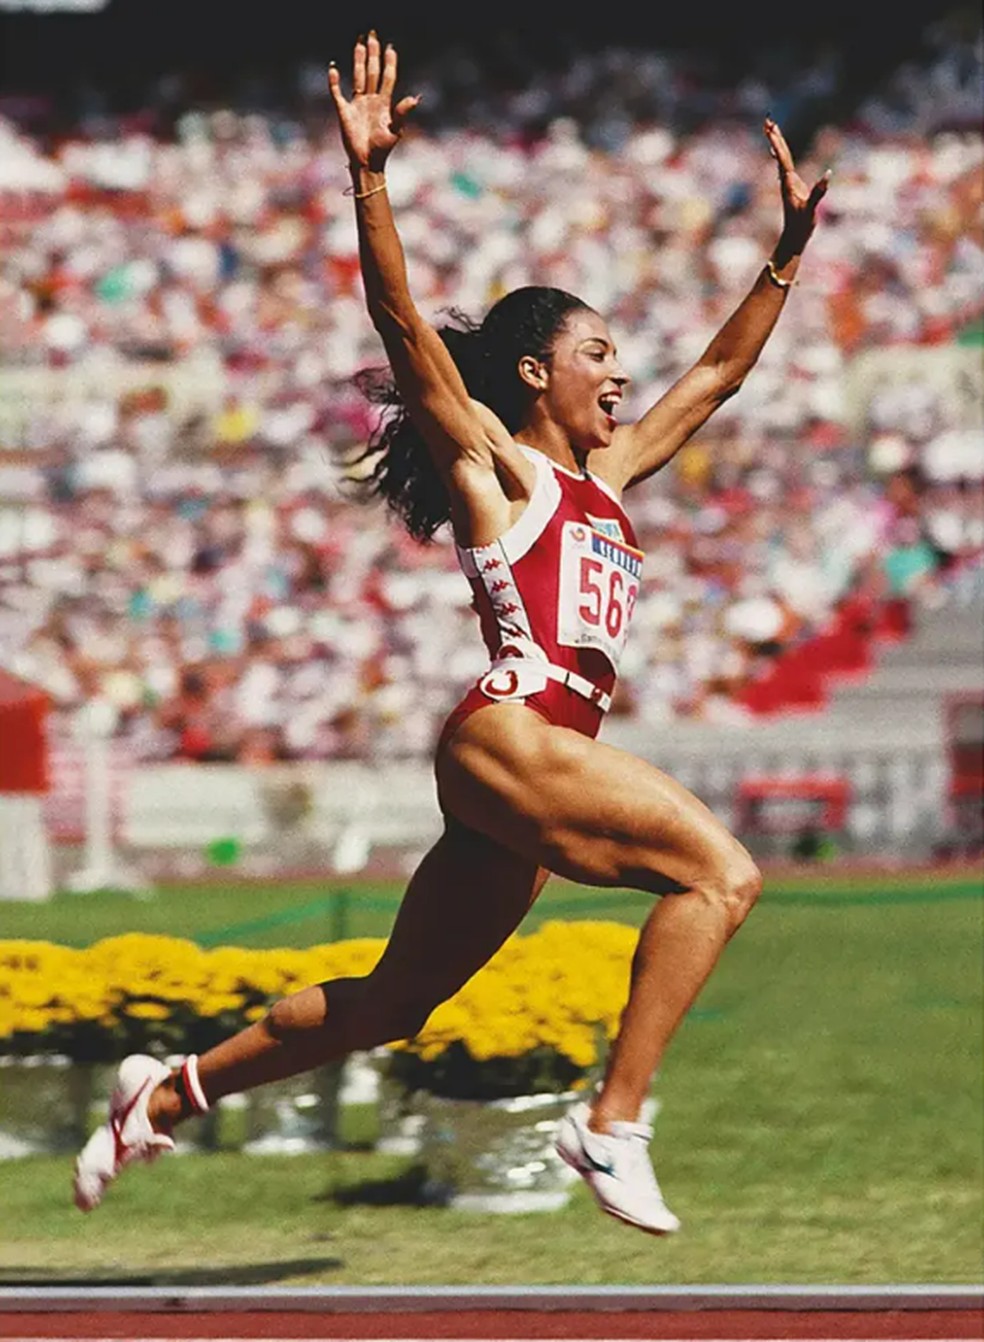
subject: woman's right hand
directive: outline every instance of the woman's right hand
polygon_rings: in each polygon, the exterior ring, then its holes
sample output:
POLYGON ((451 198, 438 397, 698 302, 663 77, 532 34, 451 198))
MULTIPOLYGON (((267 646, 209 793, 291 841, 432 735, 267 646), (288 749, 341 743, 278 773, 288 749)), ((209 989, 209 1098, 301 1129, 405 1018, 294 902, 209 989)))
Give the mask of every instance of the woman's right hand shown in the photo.
POLYGON ((337 67, 332 63, 328 75, 329 88, 337 113, 343 142, 351 166, 380 172, 402 133, 406 118, 420 100, 415 96, 404 97, 394 105, 393 96, 397 73, 397 52, 390 43, 381 54, 379 41, 374 31, 365 39, 360 38, 353 49, 353 95, 347 100, 341 92, 341 80, 337 67))

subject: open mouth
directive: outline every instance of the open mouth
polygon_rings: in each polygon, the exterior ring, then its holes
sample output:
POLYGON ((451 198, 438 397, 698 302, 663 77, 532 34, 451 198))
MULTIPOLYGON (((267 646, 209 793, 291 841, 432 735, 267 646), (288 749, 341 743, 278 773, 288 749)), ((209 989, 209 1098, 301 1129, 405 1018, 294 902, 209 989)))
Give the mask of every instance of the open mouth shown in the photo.
POLYGON ((621 396, 616 391, 602 395, 598 399, 599 406, 608 419, 610 428, 614 428, 617 424, 616 415, 617 408, 621 400, 621 396))

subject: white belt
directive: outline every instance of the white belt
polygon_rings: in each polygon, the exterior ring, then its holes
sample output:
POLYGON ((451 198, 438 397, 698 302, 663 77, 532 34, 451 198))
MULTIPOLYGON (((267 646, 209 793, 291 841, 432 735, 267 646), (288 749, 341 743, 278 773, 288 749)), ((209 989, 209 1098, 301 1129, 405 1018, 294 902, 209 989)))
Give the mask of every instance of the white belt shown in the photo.
POLYGON ((580 674, 538 658, 506 658, 494 663, 491 671, 478 682, 484 693, 493 698, 506 699, 526 696, 517 693, 518 684, 509 689, 508 674, 504 685, 498 674, 513 672, 518 676, 523 672, 537 672, 552 680, 564 685, 590 702, 603 713, 608 713, 612 703, 612 696, 580 674))

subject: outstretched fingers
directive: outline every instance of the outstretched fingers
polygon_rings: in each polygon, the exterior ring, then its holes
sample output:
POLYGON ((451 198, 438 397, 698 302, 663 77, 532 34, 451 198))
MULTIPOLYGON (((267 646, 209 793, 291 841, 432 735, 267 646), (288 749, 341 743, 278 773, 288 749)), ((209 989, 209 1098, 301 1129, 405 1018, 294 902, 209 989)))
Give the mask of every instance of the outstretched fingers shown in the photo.
POLYGON ((397 52, 390 43, 383 49, 374 30, 365 37, 359 36, 353 51, 352 95, 348 100, 343 93, 340 73, 334 62, 329 63, 328 86, 342 130, 343 139, 354 161, 367 162, 373 157, 378 164, 384 162, 404 127, 406 119, 421 100, 416 96, 406 96, 394 105, 393 100, 397 74, 397 52))
POLYGON ((366 45, 366 92, 371 95, 379 92, 380 72, 380 45, 377 35, 374 30, 370 30, 366 45))
POLYGON ((391 99, 396 85, 398 63, 397 52, 391 43, 384 48, 382 75, 379 88, 381 94, 391 99))
POLYGON ((365 39, 360 36, 355 45, 353 53, 353 95, 366 93, 366 80, 367 48, 365 39))
POLYGON ((420 101, 419 95, 405 97, 393 108, 391 116, 391 128, 394 134, 399 135, 403 130, 407 117, 416 107, 420 101))
POLYGON ((782 132, 776 122, 771 118, 767 118, 764 124, 764 131, 769 144, 770 152, 777 162, 780 173, 791 172, 795 170, 791 152, 782 132))
POLYGON ((329 91, 337 111, 340 113, 347 103, 341 91, 341 81, 338 69, 334 62, 330 62, 328 73, 328 81, 329 91))
POLYGON ((826 193, 831 179, 831 171, 829 168, 817 181, 814 185, 810 193, 808 200, 808 207, 812 213, 816 209, 826 193))
MULTIPOLYGON (((376 32, 372 30, 366 38, 360 36, 356 41, 353 52, 352 96, 364 94, 370 95, 378 93, 391 99, 396 83, 398 62, 396 49, 390 43, 382 50, 376 32)), ((329 65, 328 82, 330 91, 337 105, 345 101, 341 89, 340 74, 333 60, 329 65)))

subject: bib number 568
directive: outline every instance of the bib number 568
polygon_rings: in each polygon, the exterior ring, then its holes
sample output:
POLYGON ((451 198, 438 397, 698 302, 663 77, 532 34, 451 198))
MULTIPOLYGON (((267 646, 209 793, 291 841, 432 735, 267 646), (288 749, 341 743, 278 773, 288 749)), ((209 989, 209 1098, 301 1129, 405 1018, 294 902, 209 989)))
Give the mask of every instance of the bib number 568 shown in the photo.
POLYGON ((611 566, 606 582, 604 564, 598 560, 587 556, 582 556, 580 562, 579 603, 578 614, 585 624, 595 627, 603 626, 611 640, 618 637, 632 611, 638 590, 634 583, 626 587, 626 579, 620 569, 611 566))

